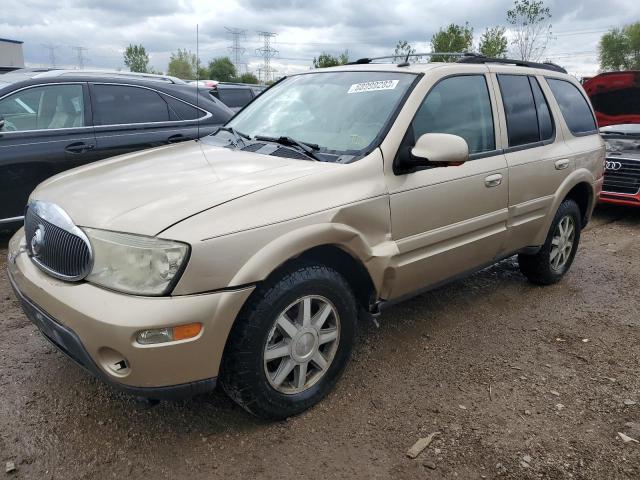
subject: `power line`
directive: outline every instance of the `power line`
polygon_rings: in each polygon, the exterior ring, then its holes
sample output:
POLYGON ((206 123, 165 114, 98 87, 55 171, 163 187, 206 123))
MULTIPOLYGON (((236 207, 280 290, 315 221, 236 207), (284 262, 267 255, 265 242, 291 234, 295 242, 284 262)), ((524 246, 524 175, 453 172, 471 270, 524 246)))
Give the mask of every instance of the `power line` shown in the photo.
POLYGON ((89 60, 83 53, 89 50, 85 47, 79 46, 74 46, 70 48, 76 52, 77 60, 77 64, 79 69, 83 69, 85 64, 85 62, 89 60))
POLYGON ((246 73, 247 64, 243 60, 243 56, 246 50, 246 49, 241 46, 241 40, 246 40, 246 30, 237 28, 224 27, 225 29, 231 37, 232 41, 232 45, 227 48, 231 52, 232 60, 238 74, 246 73))
POLYGON ((42 47, 49 51, 49 63, 51 67, 55 67, 56 65, 56 59, 55 50, 60 47, 59 46, 51 44, 42 44, 42 47))
POLYGON ((256 49, 256 54, 263 58, 263 66, 258 69, 259 79, 264 83, 271 81, 277 71, 271 67, 271 58, 275 57, 280 52, 271 46, 271 40, 276 37, 277 34, 270 32, 258 31, 258 36, 263 40, 263 46, 256 49))

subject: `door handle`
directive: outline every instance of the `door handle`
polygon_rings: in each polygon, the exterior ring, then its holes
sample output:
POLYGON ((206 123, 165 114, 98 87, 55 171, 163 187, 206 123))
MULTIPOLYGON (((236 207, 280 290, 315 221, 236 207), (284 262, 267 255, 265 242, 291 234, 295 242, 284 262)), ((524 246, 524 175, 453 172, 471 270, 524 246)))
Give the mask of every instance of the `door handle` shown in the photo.
POLYGON ((176 143, 189 140, 189 138, 181 134, 177 134, 169 137, 167 140, 168 143, 176 143))
POLYGON ((503 178, 502 174, 492 174, 494 175, 490 175, 485 178, 485 186, 488 188, 499 186, 502 182, 502 178, 503 178))
POLYGON ((66 146, 65 149, 66 152, 74 154, 84 153, 86 151, 94 149, 95 146, 93 145, 86 144, 82 142, 76 142, 78 143, 73 143, 66 146))
POLYGON ((555 163, 555 169, 557 170, 561 170, 566 169, 569 165, 569 159, 560 159, 562 160, 557 160, 555 163))

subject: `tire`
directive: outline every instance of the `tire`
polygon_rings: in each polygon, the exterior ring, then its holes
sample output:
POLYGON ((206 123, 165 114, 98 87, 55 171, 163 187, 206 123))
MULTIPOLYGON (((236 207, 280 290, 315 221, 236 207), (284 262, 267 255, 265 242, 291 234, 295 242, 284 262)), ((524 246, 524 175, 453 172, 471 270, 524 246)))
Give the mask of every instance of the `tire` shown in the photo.
POLYGON ((319 402, 333 387, 342 373, 350 357, 356 329, 357 311, 355 297, 347 281, 335 270, 326 266, 300 263, 271 277, 258 287, 240 313, 230 334, 223 358, 220 379, 225 392, 243 408, 254 415, 264 419, 279 420, 301 413, 319 402), (323 358, 326 362, 325 369, 319 366, 323 358), (293 369, 287 373, 293 362, 293 369), (289 352, 280 356, 283 351, 289 352))
POLYGON ((518 254, 519 268, 530 282, 541 285, 551 285, 561 280, 571 267, 579 244, 581 229, 581 212, 575 201, 570 199, 565 199, 561 204, 555 215, 545 242, 539 251, 535 255, 518 254), (573 235, 564 235, 564 231, 570 231, 573 235), (568 226, 572 227, 571 231, 568 226))

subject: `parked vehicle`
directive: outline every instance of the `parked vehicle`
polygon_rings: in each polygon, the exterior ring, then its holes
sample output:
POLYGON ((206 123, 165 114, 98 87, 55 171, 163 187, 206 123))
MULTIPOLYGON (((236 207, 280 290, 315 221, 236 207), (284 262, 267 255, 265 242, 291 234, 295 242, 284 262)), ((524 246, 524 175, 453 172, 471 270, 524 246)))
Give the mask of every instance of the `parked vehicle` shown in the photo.
POLYGON ((232 117, 233 113, 221 102, 204 94, 198 96, 198 92, 177 78, 143 74, 92 72, 34 69, 25 69, 0 76, 0 228, 12 228, 22 221, 28 196, 38 183, 59 172, 104 158, 166 144, 190 140, 209 134, 232 117))
POLYGON ((260 85, 236 83, 222 82, 218 82, 209 88, 209 93, 215 98, 219 99, 233 111, 237 112, 243 108, 266 89, 266 87, 260 85))
POLYGON ((626 71, 605 73, 592 78, 584 83, 584 87, 593 104, 601 133, 607 145, 607 154, 603 190, 599 198, 601 202, 640 207, 640 71, 626 71))
POLYGON ((286 78, 261 95, 215 134, 204 139, 120 157, 45 180, 31 196, 24 227, 9 243, 8 274, 27 315, 53 343, 96 376, 133 394, 157 398, 173 398, 208 391, 219 381, 229 395, 252 414, 267 418, 283 418, 302 412, 323 398, 337 381, 350 356, 359 316, 376 315, 389 305, 517 254, 522 273, 532 282, 544 285, 558 282, 570 268, 602 183, 605 148, 586 95, 578 83, 557 66, 465 56, 460 63, 377 64, 366 58, 351 65, 307 72, 286 78))

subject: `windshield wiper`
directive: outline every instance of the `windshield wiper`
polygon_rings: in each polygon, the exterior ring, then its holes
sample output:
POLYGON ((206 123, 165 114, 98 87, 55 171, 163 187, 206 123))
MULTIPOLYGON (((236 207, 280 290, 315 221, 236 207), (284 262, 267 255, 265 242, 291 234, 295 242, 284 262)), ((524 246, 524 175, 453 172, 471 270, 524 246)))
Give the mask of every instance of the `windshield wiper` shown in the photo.
POLYGON ((253 140, 262 141, 272 142, 287 146, 292 146, 297 147, 303 151, 306 155, 313 159, 317 161, 322 161, 322 159, 317 156, 315 152, 320 149, 320 146, 316 144, 304 142, 299 141, 289 136, 272 137, 256 135, 253 140))
POLYGON ((219 131, 223 131, 231 133, 234 137, 236 146, 240 140, 243 144, 246 144, 245 139, 250 140, 251 138, 247 135, 238 131, 234 128, 230 126, 220 126, 216 132, 216 135, 219 131))

